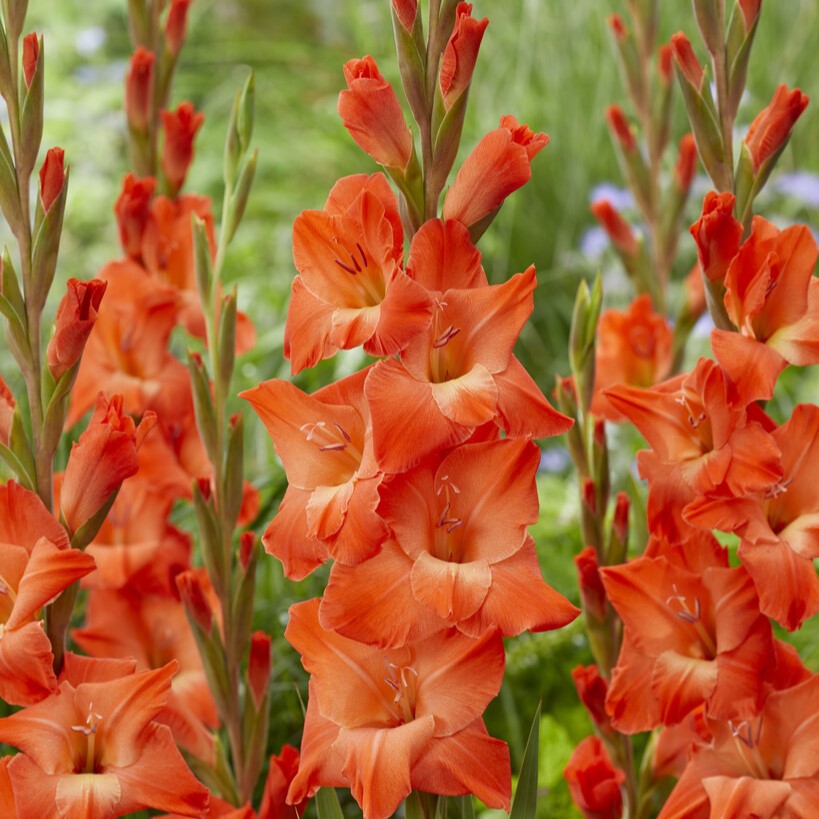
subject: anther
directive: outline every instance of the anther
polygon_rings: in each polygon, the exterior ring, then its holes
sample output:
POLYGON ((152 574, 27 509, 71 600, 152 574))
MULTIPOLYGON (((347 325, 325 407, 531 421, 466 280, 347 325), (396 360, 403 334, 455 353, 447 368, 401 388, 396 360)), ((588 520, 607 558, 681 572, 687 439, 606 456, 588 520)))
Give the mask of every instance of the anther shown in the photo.
POLYGON ((334 425, 339 431, 347 442, 351 442, 351 438, 344 428, 338 423, 334 421, 334 425))
POLYGON ((456 328, 451 324, 442 334, 437 337, 433 343, 433 348, 439 348, 444 346, 456 335, 460 332, 461 328, 456 328))
POLYGON ((341 268, 347 272, 352 275, 357 275, 358 271, 354 268, 353 268, 337 259, 333 261, 341 268))
MULTIPOLYGON (((356 243, 356 247, 360 254, 362 262, 363 268, 365 268, 368 266, 368 262, 367 257, 360 243, 356 243)), ((356 262, 356 266, 358 269, 358 265, 356 262)), ((355 259, 354 260, 355 263, 355 259)))
POLYGON ((346 448, 347 444, 343 442, 338 442, 340 443, 329 444, 319 447, 319 451, 342 451, 346 448))

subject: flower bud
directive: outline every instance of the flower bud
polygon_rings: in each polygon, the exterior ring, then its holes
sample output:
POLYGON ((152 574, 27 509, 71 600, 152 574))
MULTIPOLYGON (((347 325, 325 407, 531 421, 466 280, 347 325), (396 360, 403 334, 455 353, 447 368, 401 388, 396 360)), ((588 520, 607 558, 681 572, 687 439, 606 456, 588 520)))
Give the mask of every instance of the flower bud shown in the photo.
POLYGON ((585 817, 606 817, 606 819, 619 819, 623 813, 621 786, 625 779, 623 771, 615 767, 601 740, 596 736, 589 736, 575 748, 564 771, 564 776, 567 781, 572 798, 585 817))
POLYGON ((637 145, 632 128, 627 119, 621 107, 617 105, 609 105, 606 110, 606 118, 611 133, 620 145, 624 152, 631 152, 637 149, 637 145))
POLYGON ((173 57, 176 57, 180 52, 184 42, 186 29, 188 10, 191 0, 171 0, 171 4, 165 24, 165 42, 168 50, 173 57))
POLYGON ((418 13, 418 4, 417 0, 392 0, 392 8, 401 25, 408 33, 412 33, 414 28, 418 13))
POLYGON ((670 43, 661 45, 658 51, 658 74, 664 85, 668 86, 672 80, 673 67, 674 49, 670 43))
POLYGON ((607 18, 608 25, 611 31, 618 40, 624 40, 628 35, 628 31, 621 15, 614 13, 607 18))
POLYGON ((678 160, 675 167, 674 176, 675 184, 679 192, 687 194, 692 183, 697 167, 697 158, 696 143, 692 133, 687 133, 680 139, 678 160))
POLYGON ((131 128, 138 133, 146 133, 152 115, 155 55, 140 45, 132 56, 129 69, 126 75, 125 100, 125 109, 128 122, 131 128))
POLYGON ((63 188, 65 179, 64 152, 62 148, 54 147, 49 150, 39 173, 40 185, 40 198, 44 214, 48 214, 52 206, 61 193, 63 188))
POLYGON ((207 574, 203 569, 191 569, 180 573, 176 576, 175 581, 182 603, 193 620, 206 635, 211 633, 214 617, 214 612, 208 588, 210 584, 207 574))
POLYGON ((257 711, 266 693, 271 671, 271 637, 262 631, 257 631, 252 634, 249 653, 247 674, 249 688, 257 711))
POLYGON ((194 139, 204 120, 204 114, 195 112, 193 104, 189 102, 182 102, 175 111, 161 111, 164 136, 164 144, 162 158, 162 169, 169 184, 172 194, 175 195, 183 185, 194 154, 194 139))
POLYGON ((243 570, 246 571, 249 565, 255 549, 256 543, 256 535, 252 532, 243 532, 239 538, 239 559, 243 570))
POLYGON ((752 122, 745 139, 745 143, 752 159, 754 171, 759 172, 760 168, 766 161, 780 153, 789 139, 793 126, 809 104, 809 98, 798 89, 790 90, 783 84, 778 87, 771 102, 752 122))
POLYGON ((618 251, 626 256, 637 257, 639 250, 637 239, 630 226, 609 201, 604 198, 595 202, 590 206, 590 210, 603 228, 618 251))
POLYGON ((614 516, 612 523, 612 528, 613 532, 620 541, 625 542, 628 540, 630 500, 628 494, 621 491, 616 496, 614 516))
POLYGON ((472 3, 460 2, 457 7, 454 28, 442 55, 439 79, 439 87, 446 110, 450 110, 459 98, 468 91, 477 59, 482 38, 489 23, 489 19, 476 20, 471 17, 472 3))
POLYGON ((690 232, 696 242, 700 267, 710 282, 723 281, 731 261, 739 251, 743 230, 740 222, 733 215, 736 198, 730 193, 718 193, 711 191, 705 196, 701 217, 690 227, 690 232))
POLYGON ((704 70, 693 50, 691 43, 683 32, 679 32, 671 37, 671 43, 677 63, 686 80, 698 93, 702 90, 705 74, 704 70))
POLYGON ((593 547, 587 545, 574 559, 578 573, 580 593, 583 607, 587 615, 601 623, 605 618, 607 600, 600 574, 596 551, 593 547))
POLYGON ((67 291, 57 309, 54 334, 47 348, 47 363, 53 378, 58 381, 64 373, 78 363, 82 355, 87 340, 96 322, 100 304, 108 282, 98 279, 83 282, 73 278, 67 282, 67 291))
POLYGON ((391 85, 380 73, 374 59, 368 55, 361 59, 348 61, 344 67, 344 74, 349 88, 339 94, 338 112, 350 134, 362 149, 381 165, 403 171, 409 166, 413 153, 412 135, 406 124, 400 104, 391 85))
POLYGON ((737 4, 742 15, 746 33, 750 33, 758 18, 761 10, 762 0, 737 0, 737 4))
POLYGON ((151 203, 157 181, 153 177, 137 178, 133 173, 127 173, 124 179, 121 193, 116 202, 114 210, 118 224, 121 246, 126 255, 138 261, 142 258, 141 248, 143 235, 150 215, 151 203))
POLYGON ((572 677, 580 700, 586 708, 596 724, 603 730, 610 731, 611 727, 610 719, 605 709, 605 700, 608 688, 608 684, 605 678, 601 676, 599 669, 595 664, 587 666, 577 666, 572 671, 572 677))
POLYGON ((22 58, 23 76, 27 90, 30 88, 33 80, 40 54, 40 42, 37 33, 32 33, 23 38, 23 53, 22 58))
POLYGON ((0 375, 0 444, 7 447, 9 446, 11 431, 16 403, 12 393, 4 379, 0 375))

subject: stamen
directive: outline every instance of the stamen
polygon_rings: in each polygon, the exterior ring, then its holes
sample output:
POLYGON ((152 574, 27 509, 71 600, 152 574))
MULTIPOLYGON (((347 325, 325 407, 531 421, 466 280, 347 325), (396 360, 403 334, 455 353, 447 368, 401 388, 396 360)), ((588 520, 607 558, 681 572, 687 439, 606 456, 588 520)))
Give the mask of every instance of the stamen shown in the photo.
POLYGON ((456 328, 451 324, 442 334, 437 337, 433 343, 433 348, 437 349, 444 346, 456 335, 461 331, 461 328, 456 328))
POLYGON ((306 441, 312 441, 318 429, 319 430, 323 430, 325 426, 325 422, 319 420, 318 422, 302 424, 299 428, 300 432, 307 430, 306 441))
POLYGON ((765 492, 764 496, 766 500, 773 499, 786 492, 793 481, 793 478, 791 477, 768 488, 765 492))
POLYGON ((341 268, 352 275, 356 276, 359 271, 349 266, 342 262, 338 258, 333 261, 341 268))
POLYGON ((9 590, 8 586, 4 585, 6 584, 0 583, 0 594, 7 594, 9 590))
POLYGON ((334 421, 334 426, 338 429, 347 442, 351 442, 351 438, 344 428, 338 423, 334 421))
POLYGON ((681 607, 681 611, 675 611, 676 616, 684 621, 692 624, 698 622, 701 618, 702 612, 701 603, 699 597, 694 597, 694 611, 693 613, 688 610, 688 605, 685 597, 679 594, 676 584, 672 584, 673 595, 669 596, 666 600, 666 605, 673 608, 671 604, 675 602, 679 603, 681 607))
POLYGON ((754 746, 754 738, 752 728, 748 721, 741 721, 738 725, 734 725, 733 721, 728 720, 728 724, 729 728, 734 738, 738 739, 751 750, 754 746), (747 734, 743 735, 743 730, 745 730, 747 734))
POLYGON ((338 442, 340 443, 329 444, 319 447, 319 451, 342 451, 346 448, 347 444, 343 442, 338 442))
MULTIPOLYGON (((359 243, 356 243, 356 246, 360 254, 362 261, 363 268, 367 268, 368 264, 367 257, 362 247, 359 243)), ((357 262, 355 267, 358 267, 357 262)))
POLYGON ((706 414, 703 412, 695 419, 693 415, 689 415, 688 420, 691 425, 694 429, 698 428, 706 418, 706 414))

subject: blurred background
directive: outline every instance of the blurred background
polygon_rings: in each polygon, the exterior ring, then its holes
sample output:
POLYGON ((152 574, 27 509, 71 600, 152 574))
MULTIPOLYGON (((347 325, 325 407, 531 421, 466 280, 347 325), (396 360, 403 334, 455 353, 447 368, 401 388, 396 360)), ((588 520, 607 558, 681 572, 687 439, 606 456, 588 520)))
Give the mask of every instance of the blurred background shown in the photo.
MULTIPOLYGON (((258 82, 255 141, 260 150, 258 174, 246 216, 227 259, 227 277, 239 283, 240 307, 249 313, 258 329, 258 347, 239 364, 236 392, 268 378, 290 375, 281 351, 286 304, 294 272, 290 249, 291 224, 301 209, 320 208, 338 176, 377 170, 346 133, 335 111, 344 61, 369 53, 398 88, 387 0, 194 0, 174 93, 174 105, 187 98, 207 115, 186 189, 221 199, 221 148, 232 98, 252 65, 258 82)), ((546 393, 557 374, 567 372, 566 343, 573 299, 580 277, 603 271, 607 305, 625 304, 630 288, 588 210, 591 199, 605 194, 633 216, 604 120, 605 105, 626 102, 605 19, 611 12, 624 10, 625 0, 476 0, 472 16, 491 18, 473 82, 463 141, 464 155, 506 112, 551 136, 551 143, 534 161, 532 183, 511 197, 480 244, 489 278, 497 282, 535 262, 539 275, 535 312, 517 352, 546 393)), ((120 252, 112 210, 127 165, 122 90, 129 50, 124 0, 30 0, 29 27, 45 35, 46 73, 45 147, 62 145, 71 168, 71 186, 58 276, 87 278, 120 252)), ((798 221, 819 227, 819 0, 768 1, 764 6, 751 64, 747 94, 738 117, 738 137, 781 82, 800 87, 815 100, 802 118, 758 209, 782 225, 798 221)), ((545 715, 541 725, 542 816, 574 816, 561 773, 572 746, 591 729, 568 678, 571 667, 590 660, 579 625, 556 634, 530 635, 510 642, 507 684, 489 714, 489 730, 509 742, 517 769, 531 718, 541 697, 545 715)), ((280 698, 270 749, 299 740, 300 707, 293 683, 304 689, 297 661, 282 644, 281 629, 291 601, 320 593, 323 576, 294 585, 284 580, 274 559, 263 560, 258 626, 277 635, 275 678, 280 698)), ((549 452, 540 484, 544 512, 535 533, 547 580, 574 600, 577 596, 572 557, 579 549, 574 490, 566 457, 558 447, 549 452)), ((262 427, 249 420, 248 475, 263 492, 260 529, 272 518, 284 480, 262 427)), ((364 363, 354 352, 301 376, 296 383, 310 390, 364 363)), ((681 28, 696 40, 690 2, 661 3, 664 39, 681 28)), ((686 273, 695 259, 693 240, 682 239, 677 275, 686 273)), ((819 663, 815 635, 797 635, 808 663, 819 663)), ((704 180, 693 189, 689 222, 696 220, 708 183, 704 180)), ((686 130, 679 94, 676 139, 686 130)), ((817 392, 802 385, 799 395, 817 401, 817 392)), ((13 382, 6 355, 1 357, 2 372, 13 382)))

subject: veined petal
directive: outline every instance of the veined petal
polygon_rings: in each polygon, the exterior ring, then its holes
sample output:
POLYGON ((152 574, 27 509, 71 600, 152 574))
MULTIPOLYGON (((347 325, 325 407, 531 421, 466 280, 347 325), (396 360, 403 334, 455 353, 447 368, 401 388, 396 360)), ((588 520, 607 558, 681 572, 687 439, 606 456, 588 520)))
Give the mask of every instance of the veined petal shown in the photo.
POLYGON ((770 780, 760 780, 747 776, 736 778, 724 776, 711 776, 702 780, 702 786, 708 795, 712 817, 745 817, 756 816, 768 818, 789 815, 780 813, 780 810, 787 801, 791 791, 790 783, 770 780))
POLYGON ((377 323, 371 338, 364 341, 364 350, 370 355, 380 357, 393 355, 404 349, 416 335, 422 332, 431 322, 433 311, 433 302, 427 290, 407 275, 397 268, 387 284, 387 289, 378 314, 377 323))
POLYGON ((430 387, 432 396, 441 413, 450 421, 467 427, 476 427, 488 422, 495 417, 498 398, 498 391, 492 376, 486 368, 476 363, 468 372, 456 378, 438 383, 432 383, 430 387))
POLYGON ((771 398, 779 375, 787 367, 788 361, 771 345, 745 336, 740 333, 714 329, 711 334, 711 345, 715 357, 729 377, 741 390, 737 402, 745 405, 757 400, 767 400, 771 398))
POLYGON ((471 289, 489 285, 482 265, 480 250, 471 242, 468 229, 460 222, 453 220, 445 222, 439 219, 432 219, 425 222, 413 237, 406 272, 428 290, 442 293, 451 289, 471 289))
POLYGON ((317 296, 305 286, 300 276, 296 276, 292 283, 284 336, 284 357, 291 361, 291 371, 294 375, 324 359, 332 356, 338 351, 338 345, 331 342, 330 338, 335 307, 317 296))
POLYGON ((338 533, 344 522, 347 510, 355 485, 353 479, 338 485, 328 486, 318 486, 312 492, 306 506, 307 537, 323 540, 338 533))
POLYGON ((74 774, 61 775, 57 780, 54 806, 59 812, 59 816, 68 819, 87 819, 87 817, 99 817, 99 819, 111 819, 122 814, 121 795, 121 785, 116 776, 110 773, 74 774))
POLYGON ((485 599, 492 582, 492 573, 486 560, 456 563, 439 559, 424 551, 413 564, 411 572, 412 593, 416 600, 433 610, 438 616, 452 625, 473 615, 483 603, 485 599))
POLYGON ((56 688, 57 682, 53 669, 53 656, 51 644, 44 631, 42 622, 38 621, 25 624, 13 630, 6 629, 0 639, 0 698, 13 705, 32 705, 43 700, 56 688))
POLYGON ((682 655, 671 650, 662 653, 656 658, 651 678, 651 691, 660 708, 660 718, 663 724, 671 724, 678 723, 694 708, 710 697, 717 685, 717 663, 712 660, 705 660, 682 655))
POLYGON ((379 501, 378 489, 382 476, 355 481, 347 507, 343 525, 335 534, 327 538, 328 548, 337 562, 349 565, 355 565, 374 556, 389 534, 388 528, 382 518, 376 512, 379 501))

